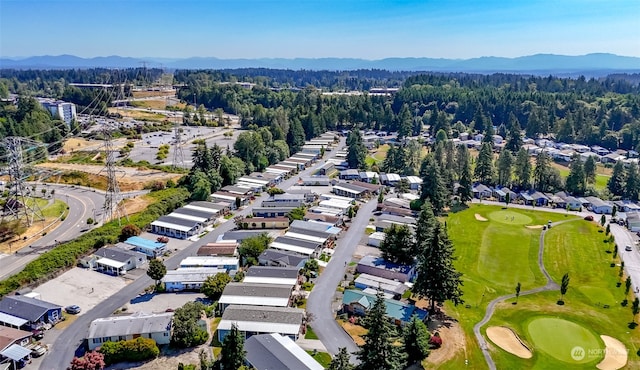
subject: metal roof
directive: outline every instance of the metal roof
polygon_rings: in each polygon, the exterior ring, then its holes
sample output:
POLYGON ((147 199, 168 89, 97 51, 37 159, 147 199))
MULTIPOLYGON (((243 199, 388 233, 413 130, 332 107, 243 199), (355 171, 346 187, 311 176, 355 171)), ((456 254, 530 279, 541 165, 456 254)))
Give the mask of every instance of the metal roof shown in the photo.
POLYGON ((177 268, 179 269, 167 271, 166 275, 163 277, 162 282, 183 283, 203 282, 210 276, 214 276, 219 273, 223 273, 226 274, 226 270, 222 269, 214 268, 177 268))
POLYGON ((287 237, 315 242, 320 243, 318 244, 323 244, 327 241, 328 237, 322 237, 312 236, 294 232, 286 232, 284 236, 287 237))
POLYGON ((290 278, 297 279, 300 269, 296 267, 285 267, 263 266, 252 266, 245 272, 245 277, 263 277, 286 278, 290 278))
POLYGON ((19 317, 8 314, 1 312, 0 313, 0 322, 2 322, 8 324, 12 326, 20 327, 28 322, 28 320, 23 319, 19 317))
POLYGON ((101 259, 107 258, 118 262, 125 263, 131 259, 132 257, 137 259, 140 258, 144 258, 146 261, 146 256, 141 253, 119 248, 114 248, 102 247, 92 254, 95 256, 101 257, 101 259))
POLYGON ((166 246, 166 243, 157 242, 152 240, 143 238, 138 236, 132 236, 125 241, 125 243, 133 246, 138 247, 155 250, 163 247, 166 246))
MULTIPOLYGON (((156 221, 152 222, 152 226, 159 222, 170 225, 168 226, 177 229, 175 230, 180 230, 180 228, 188 228, 184 231, 192 230, 191 229, 196 227, 200 223, 197 222, 171 216, 160 216, 156 221)), ((158 225, 161 226, 163 225, 158 225)))
MULTIPOLYGON (((224 321, 231 323, 235 322, 239 324, 242 323, 267 323, 277 325, 296 325, 299 331, 305 310, 291 307, 272 307, 245 305, 230 305, 225 310, 222 316, 222 320, 220 324, 224 321)), ((218 326, 218 329, 226 329, 225 327, 218 326)), ((278 329, 273 332, 281 332, 278 329)), ((297 330, 291 334, 297 334, 297 330)))
POLYGON ((185 213, 174 211, 167 216, 178 219, 187 220, 193 222, 200 223, 204 223, 209 220, 209 217, 203 217, 193 216, 185 213))
POLYGON ((34 322, 36 321, 50 310, 61 309, 61 306, 56 305, 42 300, 21 296, 14 295, 16 296, 5 296, 0 302, 0 312, 24 319, 34 322))
POLYGON ((224 256, 190 256, 180 261, 180 266, 211 266, 234 265, 238 265, 239 261, 238 257, 224 256))
POLYGON ((163 332, 170 331, 173 317, 173 313, 146 314, 142 312, 138 312, 128 316, 121 316, 102 318, 97 319, 92 322, 89 329, 89 333, 87 338, 94 338, 131 335, 136 334, 142 334, 163 332))
POLYGON ((284 369, 297 370, 321 370, 325 368, 287 336, 283 336, 277 333, 253 335, 245 342, 246 358, 253 368, 260 370, 284 369))
POLYGON ((285 286, 278 284, 267 284, 245 283, 232 282, 227 284, 220 299, 220 303, 226 303, 222 301, 225 296, 232 297, 246 297, 250 299, 256 299, 260 297, 269 298, 284 299, 288 301, 291 295, 293 285, 289 286, 285 286))
POLYGON ((13 344, 6 349, 0 353, 3 356, 11 359, 15 361, 19 361, 27 357, 31 354, 31 350, 16 344, 13 344))
POLYGON ((203 210, 184 207, 182 207, 173 211, 171 214, 177 214, 175 213, 182 214, 197 217, 205 219, 205 220, 210 219, 215 216, 218 212, 214 210, 203 210))
POLYGON ((283 243, 273 242, 268 246, 271 248, 303 254, 307 256, 309 256, 314 253, 315 249, 316 248, 312 249, 307 248, 283 243))
POLYGON ((273 249, 270 248, 262 252, 258 258, 260 260, 265 260, 283 263, 290 266, 298 266, 302 261, 306 261, 308 258, 308 256, 302 255, 297 253, 279 250, 273 249))

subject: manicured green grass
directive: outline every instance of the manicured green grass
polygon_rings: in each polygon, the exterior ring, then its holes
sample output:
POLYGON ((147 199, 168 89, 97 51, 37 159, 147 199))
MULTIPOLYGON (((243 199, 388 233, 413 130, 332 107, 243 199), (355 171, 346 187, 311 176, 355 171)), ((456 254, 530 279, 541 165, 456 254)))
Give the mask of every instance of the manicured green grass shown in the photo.
POLYGON ((328 353, 324 352, 316 352, 314 355, 314 351, 305 351, 309 354, 321 365, 325 368, 327 368, 328 367, 330 363, 332 358, 331 357, 328 353))
POLYGON ((572 356, 572 350, 576 347, 580 347, 585 350, 593 349, 597 350, 605 347, 592 332, 584 327, 571 321, 557 318, 547 317, 539 317, 530 321, 527 327, 529 336, 534 345, 534 348, 545 352, 558 360, 568 363, 575 364, 575 363, 584 364, 595 360, 589 357, 572 356))
POLYGON ((563 274, 569 271, 571 280, 568 292, 564 299, 566 305, 558 306, 559 290, 520 297, 518 304, 513 306, 514 300, 499 303, 491 320, 482 330, 489 326, 502 325, 512 328, 533 352, 533 358, 525 360, 510 354, 491 344, 492 356, 498 368, 531 368, 540 369, 559 368, 576 369, 595 366, 601 359, 601 353, 592 354, 582 362, 563 362, 541 348, 537 341, 530 337, 528 326, 532 319, 550 317, 572 322, 590 332, 596 340, 596 349, 602 346, 598 335, 609 335, 622 341, 629 350, 629 369, 640 366, 636 352, 640 346, 640 330, 630 330, 626 327, 632 316, 629 307, 621 307, 619 303, 624 297, 624 287, 616 288, 618 268, 611 268, 612 255, 606 251, 612 248, 603 242, 605 234, 599 233, 596 225, 567 213, 554 213, 510 208, 506 210, 496 206, 472 205, 468 210, 448 214, 447 223, 450 237, 456 248, 456 268, 463 273, 465 305, 455 306, 445 303, 446 312, 458 320, 466 335, 466 348, 451 360, 437 367, 445 369, 486 368, 486 364, 472 331, 473 325, 483 318, 488 302, 498 296, 513 293, 517 282, 522 283, 522 291, 542 286, 547 283, 537 265, 540 229, 528 229, 521 222, 531 225, 544 225, 549 221, 570 221, 554 227, 545 234, 544 264, 554 280, 559 283, 563 274), (490 222, 479 222, 473 217, 477 212, 490 222), (513 212, 514 222, 510 219, 504 212, 513 212))
POLYGON ((42 211, 44 217, 58 217, 64 212, 66 212, 67 206, 67 204, 60 200, 55 200, 53 204, 49 205, 46 206, 42 211))
POLYGON ((318 338, 316 334, 313 330, 311 326, 307 326, 307 330, 305 334, 305 339, 318 339, 318 338))

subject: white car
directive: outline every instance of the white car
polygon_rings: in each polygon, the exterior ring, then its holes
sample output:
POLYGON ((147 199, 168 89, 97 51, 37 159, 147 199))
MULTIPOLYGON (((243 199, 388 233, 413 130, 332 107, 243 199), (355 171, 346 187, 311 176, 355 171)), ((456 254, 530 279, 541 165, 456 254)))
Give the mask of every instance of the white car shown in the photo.
POLYGON ((629 245, 628 244, 625 248, 625 251, 629 251, 628 252, 632 251, 632 247, 629 245))

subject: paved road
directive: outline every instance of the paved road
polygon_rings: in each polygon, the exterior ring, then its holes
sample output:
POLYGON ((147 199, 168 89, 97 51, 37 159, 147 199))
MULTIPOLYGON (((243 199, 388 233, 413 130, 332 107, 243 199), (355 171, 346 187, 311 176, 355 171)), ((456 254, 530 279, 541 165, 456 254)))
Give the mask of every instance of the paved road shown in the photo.
MULTIPOLYGON (((40 369, 47 370, 66 369, 74 355, 73 351, 81 346, 87 334, 90 323, 97 318, 107 317, 140 293, 147 287, 154 283, 147 275, 143 275, 132 282, 124 288, 83 315, 62 331, 53 344, 51 349, 41 363, 40 369)), ((234 220, 230 220, 220 225, 201 239, 173 255, 165 261, 166 269, 175 269, 181 260, 189 256, 195 255, 200 245, 216 241, 219 236, 235 228, 234 220)), ((325 162, 320 160, 312 167, 289 179, 282 182, 279 187, 286 189, 295 184, 300 176, 305 176, 309 175, 325 162)), ((261 197, 257 197, 253 204, 236 213, 236 216, 248 215, 252 210, 253 206, 261 204, 268 196, 265 191, 261 197)), ((343 137, 341 143, 331 151, 327 152, 326 159, 333 155, 345 143, 343 137)))
MULTIPOLYGON (((62 223, 55 229, 47 232, 47 234, 26 247, 13 254, 0 259, 0 280, 18 272, 23 269, 25 265, 33 260, 43 253, 54 247, 56 241, 63 242, 75 239, 93 226, 85 224, 88 218, 100 218, 104 201, 104 191, 84 187, 52 184, 45 186, 49 191, 55 188, 55 198, 64 201, 69 207, 68 215, 62 223)), ((124 196, 135 196, 149 192, 145 191, 125 192, 124 196)))
MULTIPOLYGON (((480 331, 482 327, 488 323, 494 313, 495 305, 507 299, 515 298, 515 294, 508 294, 496 298, 489 302, 486 310, 485 315, 481 321, 474 325, 473 331, 479 344, 488 367, 492 370, 496 370, 496 366, 491 356, 486 340, 480 331)), ((523 291, 519 294, 522 296, 548 291, 559 290, 559 285, 552 280, 545 267, 543 262, 544 248, 544 237, 546 232, 544 229, 540 235, 539 241, 538 262, 538 266, 548 282, 543 286, 528 290, 523 291)), ((554 223, 551 225, 556 226, 562 223, 574 221, 575 220, 563 221, 554 223)))
POLYGON ((312 325, 315 332, 331 354, 337 354, 340 347, 346 347, 351 354, 352 363, 357 361, 353 353, 357 352, 359 348, 348 334, 338 324, 335 320, 335 312, 332 306, 336 288, 344 276, 347 266, 351 259, 367 225, 369 220, 377 205, 377 200, 373 199, 360 207, 357 215, 352 221, 350 227, 338 241, 334 253, 327 266, 316 282, 307 302, 307 312, 313 314, 314 318, 312 325))
POLYGON ((624 227, 616 224, 611 224, 611 232, 615 239, 615 242, 618 246, 618 254, 625 264, 625 269, 627 273, 631 278, 632 282, 632 290, 636 296, 640 298, 640 253, 636 244, 636 237, 624 227), (632 251, 625 251, 625 246, 632 246, 632 251))

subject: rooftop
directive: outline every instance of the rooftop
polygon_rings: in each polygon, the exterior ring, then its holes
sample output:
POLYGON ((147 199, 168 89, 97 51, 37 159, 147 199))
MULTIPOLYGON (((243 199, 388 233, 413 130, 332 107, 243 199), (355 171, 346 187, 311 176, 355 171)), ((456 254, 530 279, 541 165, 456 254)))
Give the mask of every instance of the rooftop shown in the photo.
MULTIPOLYGON (((412 305, 395 300, 385 299, 386 315, 390 317, 407 323, 415 313, 422 321, 429 315, 426 311, 419 309, 412 305)), ((368 309, 373 305, 376 299, 375 295, 362 292, 358 290, 344 290, 343 301, 342 299, 343 304, 350 304, 356 302, 368 309)))
POLYGON ((376 257, 371 255, 367 255, 362 258, 358 263, 359 265, 375 267, 376 268, 388 270, 408 274, 413 267, 412 265, 401 265, 395 264, 385 260, 381 257, 376 257))
POLYGON ((245 343, 246 358, 253 368, 260 370, 286 369, 295 370, 321 370, 325 368, 319 363, 292 340, 288 337, 276 333, 251 336, 245 343))
POLYGON ((30 321, 36 321, 49 310, 56 309, 61 309, 61 306, 56 305, 42 300, 16 295, 14 296, 5 296, 0 302, 0 312, 30 321))
POLYGON ((119 316, 95 319, 90 325, 88 338, 94 338, 131 335, 137 334, 154 333, 170 331, 173 317, 173 313, 146 314, 142 312, 138 312, 128 316, 119 316))
POLYGON ((146 261, 146 256, 140 253, 119 248, 103 247, 94 252, 94 256, 102 258, 108 258, 108 259, 122 263, 126 263, 130 258, 139 258, 144 257, 146 261))
POLYGON ((136 247, 142 247, 140 248, 150 249, 154 250, 163 248, 166 244, 147 239, 137 236, 132 236, 125 241, 126 244, 132 245, 136 247))
POLYGON ((248 277, 263 277, 286 278, 297 278, 299 274, 299 268, 295 267, 284 267, 262 266, 252 266, 246 271, 245 276, 248 277))

